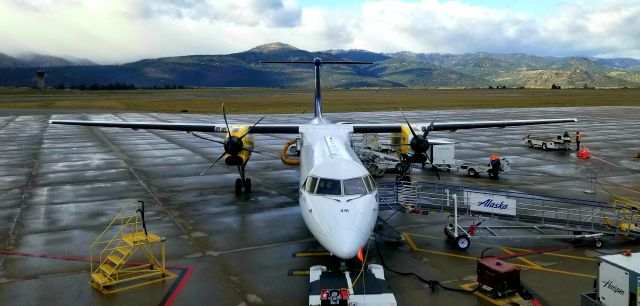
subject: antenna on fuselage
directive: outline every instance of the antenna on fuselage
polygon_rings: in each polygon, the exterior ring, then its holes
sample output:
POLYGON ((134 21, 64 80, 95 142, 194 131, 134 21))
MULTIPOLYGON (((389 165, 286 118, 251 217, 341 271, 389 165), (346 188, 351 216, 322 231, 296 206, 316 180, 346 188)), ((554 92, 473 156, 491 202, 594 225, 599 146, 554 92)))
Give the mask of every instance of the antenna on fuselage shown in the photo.
POLYGON ((322 102, 321 97, 320 74, 320 66, 323 64, 344 64, 348 65, 355 64, 373 64, 373 62, 355 61, 322 61, 320 57, 316 57, 313 61, 259 61, 259 63, 264 64, 314 64, 315 68, 315 88, 314 111, 314 118, 322 118, 322 102))

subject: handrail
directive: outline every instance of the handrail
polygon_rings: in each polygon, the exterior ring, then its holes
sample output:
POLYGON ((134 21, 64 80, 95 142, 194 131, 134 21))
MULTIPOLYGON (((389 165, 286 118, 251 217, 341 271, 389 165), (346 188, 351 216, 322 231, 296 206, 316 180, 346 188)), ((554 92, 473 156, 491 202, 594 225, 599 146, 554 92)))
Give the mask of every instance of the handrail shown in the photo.
POLYGON ((94 249, 100 245, 102 249, 98 254, 98 261, 101 265, 106 261, 109 255, 111 255, 117 246, 110 249, 110 247, 114 241, 120 241, 118 238, 124 230, 130 226, 133 231, 136 232, 138 228, 138 223, 141 223, 137 219, 137 214, 135 213, 126 216, 122 216, 132 204, 136 204, 139 202, 127 201, 125 205, 121 208, 112 220, 90 246, 90 259, 91 257, 90 265, 91 273, 95 273, 99 268, 99 265, 94 271, 94 249), (115 225, 113 224, 120 220, 120 229, 108 240, 102 240, 102 237, 115 225), (104 256, 107 251, 110 252, 108 256, 104 256))

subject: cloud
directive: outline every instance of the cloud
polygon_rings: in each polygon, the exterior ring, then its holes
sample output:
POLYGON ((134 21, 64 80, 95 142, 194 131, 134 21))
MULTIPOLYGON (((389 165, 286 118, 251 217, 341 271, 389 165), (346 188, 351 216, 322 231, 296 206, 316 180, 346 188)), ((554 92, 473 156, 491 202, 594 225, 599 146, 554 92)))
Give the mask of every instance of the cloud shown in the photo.
POLYGON ((218 0, 157 0, 155 1, 142 1, 139 10, 141 16, 148 19, 158 18, 179 19, 190 19, 198 21, 223 21, 228 23, 240 25, 255 26, 263 25, 273 27, 292 27, 299 24, 301 15, 301 8, 294 2, 284 2, 281 0, 246 0, 242 1, 218 0))
POLYGON ((605 0, 595 3, 576 0, 555 6, 547 15, 516 13, 509 9, 488 8, 466 4, 460 1, 428 0, 406 2, 394 0, 368 0, 360 4, 341 7, 301 7, 297 0, 24 0, 0 2, 0 38, 3 42, 0 52, 14 54, 27 51, 56 55, 70 55, 89 58, 102 63, 123 62, 142 58, 194 54, 221 54, 244 51, 260 44, 278 41, 309 50, 353 48, 382 52, 406 51, 452 53, 483 52, 522 53, 561 56, 575 55, 640 58, 640 1, 605 0))

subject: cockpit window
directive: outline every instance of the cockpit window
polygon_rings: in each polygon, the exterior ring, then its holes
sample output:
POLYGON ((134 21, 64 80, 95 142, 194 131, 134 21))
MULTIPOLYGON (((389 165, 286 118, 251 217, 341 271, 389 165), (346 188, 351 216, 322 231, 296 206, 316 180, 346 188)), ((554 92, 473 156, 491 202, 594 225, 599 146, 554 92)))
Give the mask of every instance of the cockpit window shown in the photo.
POLYGON ((347 195, 366 194, 367 192, 367 188, 366 188, 364 183, 363 178, 353 178, 355 179, 351 179, 345 180, 343 181, 344 185, 344 194, 347 195))
POLYGON ((310 193, 314 193, 318 180, 318 178, 310 176, 311 177, 308 177, 305 183, 305 190, 310 193))
POLYGON ((362 177, 350 179, 342 180, 324 178, 320 178, 312 176, 307 177, 302 187, 305 191, 312 194, 329 195, 362 195, 372 193, 376 187, 375 183, 370 175, 367 175, 362 177))
POLYGON ((375 189, 375 184, 373 180, 370 175, 368 175, 364 177, 363 178, 366 184, 367 190, 369 192, 373 192, 375 189))
POLYGON ((341 195, 341 184, 340 180, 328 179, 320 178, 318 184, 315 194, 333 195, 341 195))

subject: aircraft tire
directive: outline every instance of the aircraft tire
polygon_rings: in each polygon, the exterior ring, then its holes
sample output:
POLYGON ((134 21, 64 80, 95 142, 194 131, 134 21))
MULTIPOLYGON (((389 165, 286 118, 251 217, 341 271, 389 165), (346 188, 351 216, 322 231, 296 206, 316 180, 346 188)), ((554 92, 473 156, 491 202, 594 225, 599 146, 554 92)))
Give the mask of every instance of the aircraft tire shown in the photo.
POLYGON ((246 178, 244 182, 244 186, 245 192, 246 194, 250 194, 251 192, 251 180, 248 178, 246 178))
POLYGON ((235 194, 238 195, 242 194, 243 183, 241 179, 239 178, 237 178, 235 184, 235 194))

